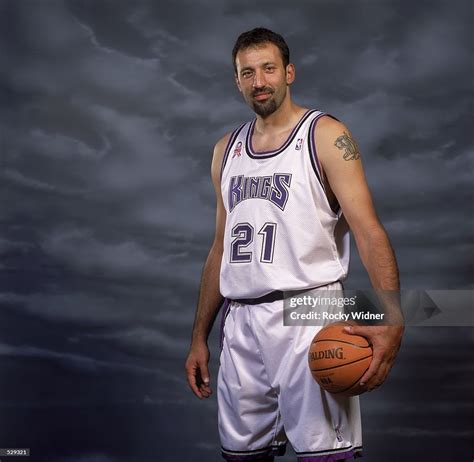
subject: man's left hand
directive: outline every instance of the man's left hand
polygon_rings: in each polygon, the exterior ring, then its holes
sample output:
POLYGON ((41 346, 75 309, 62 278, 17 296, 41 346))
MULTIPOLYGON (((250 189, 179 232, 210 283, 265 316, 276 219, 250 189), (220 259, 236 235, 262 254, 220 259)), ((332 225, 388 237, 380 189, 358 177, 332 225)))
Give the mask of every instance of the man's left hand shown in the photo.
POLYGON ((360 383, 365 391, 372 391, 383 383, 391 370, 397 354, 400 348, 404 327, 402 326, 352 326, 344 328, 344 332, 355 335, 359 335, 367 339, 373 350, 373 358, 368 369, 361 379, 360 383))

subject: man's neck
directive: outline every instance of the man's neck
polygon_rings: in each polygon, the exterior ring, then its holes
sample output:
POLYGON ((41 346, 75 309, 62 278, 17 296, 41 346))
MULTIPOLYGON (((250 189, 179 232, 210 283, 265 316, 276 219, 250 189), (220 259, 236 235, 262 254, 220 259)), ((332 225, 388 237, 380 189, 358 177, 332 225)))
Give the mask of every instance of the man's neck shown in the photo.
POLYGON ((267 133, 276 132, 294 127, 306 110, 306 109, 293 103, 290 98, 287 98, 276 111, 265 118, 257 115, 256 125, 254 130, 259 134, 263 134, 267 133))

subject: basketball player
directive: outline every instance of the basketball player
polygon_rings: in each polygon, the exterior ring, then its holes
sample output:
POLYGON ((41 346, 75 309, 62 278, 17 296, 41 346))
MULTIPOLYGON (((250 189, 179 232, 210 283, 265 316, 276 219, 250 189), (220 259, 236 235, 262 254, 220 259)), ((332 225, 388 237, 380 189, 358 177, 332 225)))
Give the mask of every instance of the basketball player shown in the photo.
MULTIPOLYGON (((399 290, 399 284, 396 260, 388 238, 377 217, 365 179, 359 149, 347 127, 333 117, 295 104, 291 99, 290 87, 295 78, 295 68, 290 62, 287 44, 281 36, 266 29, 259 28, 240 34, 233 51, 235 81, 246 102, 255 111, 256 119, 239 127, 219 140, 215 147, 211 170, 217 201, 215 237, 203 271, 199 299, 186 368, 189 385, 198 398, 208 398, 212 394, 208 369, 209 353, 207 339, 219 309, 224 301, 226 311, 218 383, 219 428, 223 457, 230 461, 273 461, 273 456, 283 454, 289 440, 300 462, 331 462, 361 456, 362 445, 359 398, 335 396, 322 390, 312 377, 307 364, 307 352, 313 337, 321 326, 283 326, 283 290, 341 289, 341 283, 347 276, 349 257, 349 226, 374 289, 399 290)), ((373 361, 361 380, 365 390, 372 390, 385 381, 399 348, 403 330, 401 326, 354 326, 349 332, 365 336, 373 347, 373 361)))

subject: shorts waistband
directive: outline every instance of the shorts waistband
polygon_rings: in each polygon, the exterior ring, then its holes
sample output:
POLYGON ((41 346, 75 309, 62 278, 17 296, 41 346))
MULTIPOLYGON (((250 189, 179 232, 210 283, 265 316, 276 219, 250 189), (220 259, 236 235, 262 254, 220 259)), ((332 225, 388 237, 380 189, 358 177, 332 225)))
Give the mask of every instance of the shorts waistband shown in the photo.
POLYGON ((279 300, 283 300, 284 296, 284 292, 282 291, 274 291, 262 296, 257 298, 253 298, 235 299, 234 301, 242 304, 253 305, 265 303, 270 303, 279 300))
POLYGON ((332 285, 333 284, 343 284, 339 281, 335 281, 332 283, 323 285, 310 288, 306 288, 299 290, 282 291, 278 290, 270 292, 260 297, 255 298, 251 298, 233 299, 232 300, 239 303, 249 305, 255 305, 263 303, 270 303, 275 301, 282 300, 287 296, 294 296, 298 295, 302 293, 332 285))

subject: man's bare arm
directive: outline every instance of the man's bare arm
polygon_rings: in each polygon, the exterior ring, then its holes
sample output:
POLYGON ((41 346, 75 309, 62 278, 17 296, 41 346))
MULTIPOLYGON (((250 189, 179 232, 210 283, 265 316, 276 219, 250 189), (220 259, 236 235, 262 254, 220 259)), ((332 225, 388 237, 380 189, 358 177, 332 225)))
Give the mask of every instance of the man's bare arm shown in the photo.
POLYGON ((403 319, 398 301, 399 279, 395 255, 386 232, 376 214, 371 195, 366 181, 359 149, 349 131, 343 124, 328 117, 323 117, 317 124, 315 132, 315 141, 319 158, 331 189, 338 201, 354 236, 361 259, 368 273, 373 288, 384 293, 384 307, 390 326, 370 327, 357 326, 349 329, 350 333, 366 336, 372 345, 374 352, 372 364, 360 381, 370 390, 380 385, 388 375, 400 346, 403 332, 403 319), (389 291, 394 291, 391 296, 389 291))
POLYGON ((226 214, 222 199, 220 184, 220 172, 225 148, 230 135, 226 135, 215 146, 211 170, 211 174, 216 196, 216 227, 214 240, 204 266, 201 279, 199 296, 193 328, 191 344, 185 366, 189 386, 200 399, 209 397, 212 392, 210 385, 210 378, 208 369, 209 351, 207 344, 207 340, 222 302, 223 298, 219 289, 220 268, 223 250, 223 242, 226 214))
POLYGON ((192 333, 192 343, 207 342, 208 337, 212 328, 214 322, 219 308, 223 302, 223 298, 219 291, 219 279, 222 254, 222 247, 218 244, 214 243, 210 250, 204 266, 201 278, 198 302, 194 322, 192 333))

